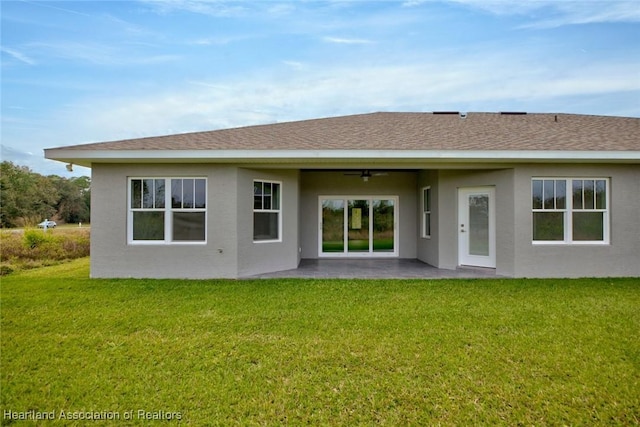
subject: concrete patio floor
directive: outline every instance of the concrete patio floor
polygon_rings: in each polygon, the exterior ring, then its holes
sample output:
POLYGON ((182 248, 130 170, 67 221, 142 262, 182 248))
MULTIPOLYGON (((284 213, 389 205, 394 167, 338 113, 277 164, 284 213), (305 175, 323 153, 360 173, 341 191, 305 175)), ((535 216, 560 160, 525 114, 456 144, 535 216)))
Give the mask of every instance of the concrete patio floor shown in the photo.
POLYGON ((339 260, 331 259, 303 259, 297 269, 287 270, 251 276, 244 278, 332 278, 349 279, 353 278, 368 279, 389 279, 398 278, 402 279, 467 278, 498 278, 494 269, 465 267, 461 267, 455 270, 447 270, 434 267, 415 259, 343 259, 339 260))

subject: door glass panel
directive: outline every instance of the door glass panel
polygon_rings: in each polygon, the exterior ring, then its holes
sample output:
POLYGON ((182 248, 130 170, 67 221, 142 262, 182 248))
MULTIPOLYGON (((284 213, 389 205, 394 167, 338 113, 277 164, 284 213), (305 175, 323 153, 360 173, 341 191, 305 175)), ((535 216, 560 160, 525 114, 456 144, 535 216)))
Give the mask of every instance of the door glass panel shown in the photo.
POLYGON ((369 200, 348 200, 348 252, 370 252, 369 241, 369 200))
POLYGON ((322 252, 344 252, 344 200, 335 199, 331 200, 322 200, 322 252))
POLYGON ((373 210, 373 252, 394 252, 394 200, 373 200, 372 204, 373 210))
POLYGON ((469 255, 489 256, 489 196, 486 194, 469 195, 469 255))

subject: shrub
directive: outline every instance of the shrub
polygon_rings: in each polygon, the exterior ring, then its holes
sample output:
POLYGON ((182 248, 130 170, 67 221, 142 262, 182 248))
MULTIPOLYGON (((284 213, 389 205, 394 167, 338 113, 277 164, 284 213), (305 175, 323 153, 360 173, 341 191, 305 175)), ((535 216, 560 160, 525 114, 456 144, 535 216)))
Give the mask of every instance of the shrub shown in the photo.
POLYGON ((39 247, 44 243, 52 240, 52 235, 48 234, 43 230, 42 231, 34 229, 25 230, 23 239, 25 246, 29 249, 35 249, 39 247))
POLYGON ((89 256, 90 248, 90 231, 86 229, 59 229, 46 231, 35 229, 25 230, 24 234, 19 231, 3 231, 1 235, 2 241, 2 247, 0 253, 0 275, 7 275, 14 271, 55 264, 74 259, 89 256))

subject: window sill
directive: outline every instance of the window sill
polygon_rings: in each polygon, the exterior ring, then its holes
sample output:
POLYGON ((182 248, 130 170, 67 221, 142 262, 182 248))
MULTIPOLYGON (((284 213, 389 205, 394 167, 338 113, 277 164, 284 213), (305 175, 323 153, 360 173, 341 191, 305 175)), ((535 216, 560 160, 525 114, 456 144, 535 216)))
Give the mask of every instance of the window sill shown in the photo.
POLYGON ((571 242, 559 241, 532 241, 532 245, 537 246, 610 246, 610 242, 604 241, 603 242, 597 241, 575 241, 571 242))
POLYGON ((185 242, 175 242, 153 241, 129 241, 127 246, 202 246, 207 244, 207 241, 185 242))

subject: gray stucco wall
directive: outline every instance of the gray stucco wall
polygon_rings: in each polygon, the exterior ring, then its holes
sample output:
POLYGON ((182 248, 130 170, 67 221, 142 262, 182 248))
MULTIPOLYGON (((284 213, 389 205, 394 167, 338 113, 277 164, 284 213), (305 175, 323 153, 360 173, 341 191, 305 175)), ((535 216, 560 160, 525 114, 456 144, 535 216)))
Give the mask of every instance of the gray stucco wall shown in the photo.
POLYGON ((510 276, 514 274, 514 252, 515 224, 513 192, 514 169, 501 169, 499 170, 438 170, 438 190, 437 194, 438 218, 437 226, 438 240, 438 257, 435 266, 447 269, 455 269, 459 265, 458 258, 458 189, 464 187, 495 186, 496 220, 496 274, 510 276))
POLYGON ((496 186, 496 274, 514 277, 575 277, 640 276, 640 198, 637 194, 640 184, 640 168, 636 165, 595 165, 563 164, 549 165, 531 164, 526 165, 512 165, 508 169, 488 171, 478 170, 451 170, 425 171, 420 174, 418 186, 431 185, 432 189, 437 219, 432 220, 432 239, 418 242, 418 255, 420 259, 439 268, 452 269, 458 266, 457 211, 457 190, 462 187, 481 186, 496 186), (532 177, 610 178, 610 244, 532 244, 531 181, 532 177))
POLYGON ((210 165, 158 165, 94 164, 92 168, 92 227, 91 250, 91 276, 98 278, 133 277, 140 278, 209 278, 214 277, 229 278, 237 276, 237 212, 236 193, 237 167, 214 167, 210 165), (187 245, 127 245, 127 197, 128 177, 173 177, 208 177, 207 244, 187 245))
POLYGON ((152 278, 234 278, 274 271, 296 268, 299 262, 298 211, 299 187, 298 170, 253 170, 217 165, 127 165, 95 164, 92 173, 92 207, 91 276, 96 278, 121 277, 152 278), (129 177, 204 177, 208 179, 207 204, 207 244, 127 244, 127 190, 129 177), (253 179, 260 179, 282 182, 282 242, 254 243, 253 238, 253 179))
POLYGON ((640 168, 636 165, 539 165, 521 166, 516 169, 515 190, 515 210, 519 225, 515 238, 515 257, 516 261, 514 275, 518 277, 583 277, 640 276, 640 198, 638 194, 640 187, 640 168), (532 244, 531 183, 532 177, 558 177, 579 178, 610 177, 610 245, 589 244, 583 245, 532 244))
POLYGON ((341 172, 302 171, 301 176, 300 195, 300 225, 302 258, 318 258, 319 196, 338 195, 353 196, 360 195, 379 195, 392 196, 397 195, 399 199, 398 204, 399 216, 398 221, 399 243, 399 258, 417 258, 417 239, 418 233, 416 212, 417 208, 417 177, 415 172, 389 172, 387 176, 372 177, 367 183, 357 176, 346 176, 341 172))
POLYGON ((299 227, 298 223, 299 185, 299 170, 277 170, 265 169, 261 170, 247 169, 239 169, 238 174, 237 223, 238 249, 238 276, 241 277, 263 273, 297 268, 299 261, 299 227), (253 242, 253 180, 277 181, 282 183, 282 211, 282 238, 280 242, 253 242))
POLYGON ((421 170, 418 175, 417 196, 417 253, 417 258, 422 261, 433 266, 439 265, 439 246, 440 236, 438 224, 439 224, 439 203, 438 199, 440 193, 438 185, 439 179, 439 172, 436 170, 421 170), (431 236, 428 238, 422 238, 422 218, 423 212, 422 189, 429 186, 431 189, 431 236))
POLYGON ((91 277, 198 278, 234 278, 267 272, 296 268, 301 258, 318 258, 318 196, 323 195, 395 195, 399 197, 399 257, 416 258, 440 268, 453 269, 458 266, 457 190, 462 187, 494 186, 496 191, 496 273, 505 276, 528 277, 640 276, 640 198, 637 194, 640 187, 640 168, 636 165, 511 165, 495 170, 426 170, 419 172, 389 172, 388 176, 374 177, 367 183, 356 176, 346 177, 339 172, 239 168, 235 166, 203 164, 174 165, 94 164, 92 170, 92 210, 91 277), (206 177, 208 181, 207 243, 192 245, 135 245, 127 243, 127 197, 128 177, 206 177), (531 177, 605 177, 610 179, 610 244, 602 245, 537 245, 532 243, 531 177), (253 243, 252 182, 255 178, 282 182, 282 242, 253 243), (432 189, 432 238, 427 240, 420 237, 421 205, 421 189, 429 184, 432 189))

